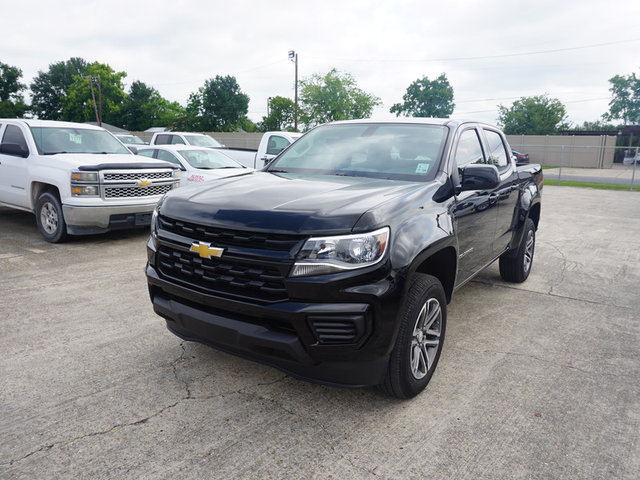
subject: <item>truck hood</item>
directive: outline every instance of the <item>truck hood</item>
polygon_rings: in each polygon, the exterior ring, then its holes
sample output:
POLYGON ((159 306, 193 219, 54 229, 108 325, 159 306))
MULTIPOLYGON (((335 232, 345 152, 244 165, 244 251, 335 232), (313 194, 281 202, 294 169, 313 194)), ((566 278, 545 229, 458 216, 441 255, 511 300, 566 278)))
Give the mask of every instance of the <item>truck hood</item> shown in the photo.
POLYGON ((314 233, 338 233, 352 230, 359 218, 369 210, 420 189, 425 188, 425 184, 357 177, 322 176, 318 175, 310 176, 261 172, 253 172, 246 175, 233 177, 178 189, 168 193, 161 203, 160 214, 187 222, 233 229, 263 230, 273 232, 305 234, 314 233))
POLYGON ((201 169, 192 169, 182 173, 182 185, 185 186, 228 177, 245 174, 254 170, 253 169, 243 168, 226 168, 224 169, 213 169, 209 170, 201 169))
MULTIPOLYGON (((119 165, 138 165, 138 168, 142 168, 146 165, 150 166, 154 165, 157 167, 159 163, 165 163, 159 160, 141 156, 124 154, 54 154, 40 157, 45 159, 52 164, 69 168, 77 168, 83 166, 108 165, 113 165, 117 167, 119 165)), ((167 162, 167 167, 171 165, 167 162)))

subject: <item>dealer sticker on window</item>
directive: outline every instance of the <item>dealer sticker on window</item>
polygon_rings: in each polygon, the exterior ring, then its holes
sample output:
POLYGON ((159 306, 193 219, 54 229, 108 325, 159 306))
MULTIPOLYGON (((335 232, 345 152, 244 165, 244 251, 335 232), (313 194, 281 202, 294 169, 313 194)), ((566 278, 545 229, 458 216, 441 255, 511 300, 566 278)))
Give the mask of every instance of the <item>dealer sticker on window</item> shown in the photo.
POLYGON ((430 165, 427 163, 418 163, 416 169, 416 173, 420 174, 424 174, 428 172, 429 168, 430 165))
POLYGON ((69 134, 69 141, 78 144, 82 144, 82 136, 78 134, 69 134))

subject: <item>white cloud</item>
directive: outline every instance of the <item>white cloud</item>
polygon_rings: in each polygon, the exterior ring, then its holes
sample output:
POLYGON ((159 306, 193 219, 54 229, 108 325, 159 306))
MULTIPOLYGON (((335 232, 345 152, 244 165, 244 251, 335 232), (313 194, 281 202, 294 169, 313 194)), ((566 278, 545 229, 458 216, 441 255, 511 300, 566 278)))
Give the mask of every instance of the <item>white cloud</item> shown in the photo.
POLYGON ((75 56, 110 64, 115 70, 127 72, 126 84, 139 80, 156 87, 165 98, 185 104, 189 95, 214 75, 234 75, 251 100, 249 116, 256 121, 266 114, 267 97, 278 95, 293 97, 294 65, 286 59, 288 50, 295 49, 299 54, 300 78, 335 68, 353 74, 361 88, 382 98, 385 110, 401 99, 409 83, 424 75, 434 78, 445 71, 454 89, 457 115, 495 122, 498 104, 508 105, 518 97, 547 93, 565 103, 572 121, 596 120, 608 109, 608 77, 638 71, 640 35, 637 31, 640 3, 635 0, 603 2, 593 0, 561 2, 541 1, 364 1, 341 2, 334 0, 312 3, 288 1, 119 1, 103 2, 35 0, 4 5, 3 38, 0 60, 23 69, 23 82, 29 84, 39 70, 47 71, 49 64, 75 56), (602 46, 569 49, 598 44, 602 46))

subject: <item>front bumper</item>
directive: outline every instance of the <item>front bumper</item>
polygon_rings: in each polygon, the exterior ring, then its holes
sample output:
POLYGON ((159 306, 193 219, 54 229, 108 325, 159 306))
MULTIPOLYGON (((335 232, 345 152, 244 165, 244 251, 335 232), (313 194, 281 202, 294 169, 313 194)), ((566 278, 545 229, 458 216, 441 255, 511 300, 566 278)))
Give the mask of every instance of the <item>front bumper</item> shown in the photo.
POLYGON ((137 226, 149 226, 152 213, 158 201, 141 204, 131 205, 95 206, 83 206, 63 205, 63 212, 67 228, 69 234, 79 234, 102 233, 113 229, 137 226))
POLYGON ((332 385, 357 386, 377 385, 383 382, 397 332, 396 315, 401 297, 402 282, 384 280, 375 282, 375 287, 359 285, 356 290, 367 290, 367 294, 349 292, 350 288, 343 288, 332 297, 332 301, 322 300, 312 293, 327 289, 327 284, 315 288, 305 287, 309 298, 262 304, 253 303, 211 295, 162 278, 154 266, 150 264, 145 267, 154 311, 165 319, 168 329, 183 339, 201 342, 219 349, 275 367, 299 378, 332 385), (347 323, 349 332, 356 332, 344 343, 326 342, 322 332, 338 332, 338 337, 329 335, 330 339, 339 338, 346 330, 340 331, 347 323))

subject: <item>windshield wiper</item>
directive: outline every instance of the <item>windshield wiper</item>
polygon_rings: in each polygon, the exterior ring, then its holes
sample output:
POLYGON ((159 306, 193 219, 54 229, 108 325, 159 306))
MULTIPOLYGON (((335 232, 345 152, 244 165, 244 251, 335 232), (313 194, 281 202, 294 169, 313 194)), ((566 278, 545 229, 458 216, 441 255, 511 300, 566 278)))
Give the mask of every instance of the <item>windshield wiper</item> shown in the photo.
POLYGON ((271 169, 267 171, 271 173, 290 173, 286 170, 278 169, 271 169))
POLYGON ((70 152, 65 151, 58 151, 56 152, 44 152, 43 155, 49 155, 66 154, 70 152))

